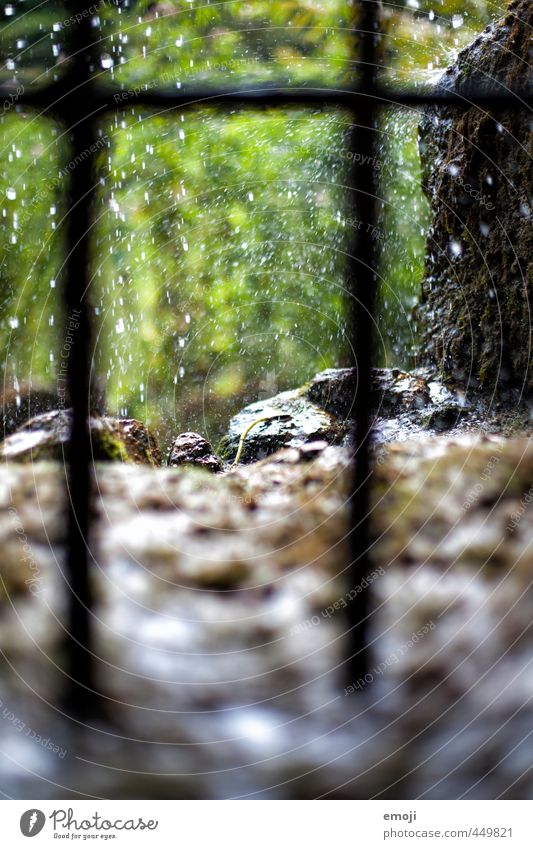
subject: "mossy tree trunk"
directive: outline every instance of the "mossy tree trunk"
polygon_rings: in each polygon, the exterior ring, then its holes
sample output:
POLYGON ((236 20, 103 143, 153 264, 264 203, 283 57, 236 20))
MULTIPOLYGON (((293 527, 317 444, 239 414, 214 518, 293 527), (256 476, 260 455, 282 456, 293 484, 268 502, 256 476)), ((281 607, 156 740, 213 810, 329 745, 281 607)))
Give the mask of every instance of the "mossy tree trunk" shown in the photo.
MULTIPOLYGON (((420 145, 424 176, 424 187, 432 207, 432 224, 429 235, 420 313, 425 330, 422 358, 439 366, 445 379, 457 386, 516 397, 520 392, 528 396, 533 392, 531 337, 533 306, 533 267, 531 111, 496 113, 473 107, 465 111, 432 106, 425 111, 420 127, 420 145)), ((513 0, 505 17, 490 27, 460 54, 455 64, 448 69, 437 88, 464 93, 470 84, 504 93, 512 86, 531 90, 533 3, 529 0, 513 0)))

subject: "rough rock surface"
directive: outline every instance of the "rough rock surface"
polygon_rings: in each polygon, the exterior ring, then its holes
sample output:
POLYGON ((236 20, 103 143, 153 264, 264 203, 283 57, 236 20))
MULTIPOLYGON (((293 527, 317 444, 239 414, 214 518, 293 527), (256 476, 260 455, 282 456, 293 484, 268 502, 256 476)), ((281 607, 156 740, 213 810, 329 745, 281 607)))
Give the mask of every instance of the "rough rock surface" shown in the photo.
POLYGON ((349 584, 345 543, 349 450, 315 445, 306 463, 297 447, 215 477, 190 469, 156 469, 119 464, 97 464, 94 584, 97 682, 107 708, 107 720, 92 718, 85 729, 58 708, 64 691, 62 638, 67 589, 61 573, 65 538, 62 469, 54 463, 0 466, 0 632, 2 700, 0 790, 14 798, 315 798, 532 798, 533 782, 528 741, 533 721, 532 690, 533 448, 530 440, 464 435, 458 438, 436 437, 379 447, 373 515, 374 567, 367 576, 372 595, 370 686, 342 680, 344 610, 359 588, 349 584), (44 749, 28 731, 51 740, 60 752, 44 749))
MULTIPOLYGON (((93 461, 106 460, 161 465, 161 457, 156 438, 144 424, 134 419, 115 419, 107 417, 97 418, 91 417, 89 421, 93 461)), ((63 460, 65 447, 69 437, 71 424, 71 414, 69 410, 54 410, 32 418, 23 426, 6 438, 0 447, 0 457, 7 462, 34 462, 40 460, 63 460)))
MULTIPOLYGON (((420 410, 428 406, 432 400, 427 380, 421 375, 407 373, 397 368, 389 369, 376 369, 372 369, 372 383, 373 407, 376 414, 385 417, 393 417, 409 411, 420 410)), ((345 419, 353 418, 355 396, 357 380, 357 370, 353 368, 328 369, 316 375, 306 390, 306 396, 311 400, 338 417, 345 419)))
MULTIPOLYGON (((533 172, 531 166, 531 119, 528 110, 493 115, 485 109, 471 108, 464 111, 432 106, 426 110, 420 126, 420 141, 425 187, 431 206, 432 220, 427 249, 427 274, 423 284, 420 316, 425 332, 422 354, 440 367, 443 377, 454 384, 487 392, 515 390, 533 392, 533 374, 531 358, 531 305, 533 301, 533 172)), ((448 69, 437 85, 437 91, 467 92, 469 86, 495 87, 498 93, 507 93, 509 87, 531 88, 532 71, 531 27, 533 23, 533 5, 530 0, 513 0, 505 17, 490 27, 458 55, 457 62, 448 69)))
MULTIPOLYGON (((256 461, 272 454, 282 447, 299 447, 315 440, 323 440, 333 445, 346 444, 350 438, 357 378, 356 369, 329 369, 316 375, 310 383, 304 386, 249 405, 232 418, 228 432, 218 448, 225 459, 234 460, 241 437, 253 423, 258 422, 245 437, 241 459, 244 463, 256 461), (282 420, 279 413, 288 414, 282 420)), ((399 369, 373 369, 372 376, 374 423, 374 440, 380 442, 409 438, 418 433, 424 435, 468 427, 465 419, 470 416, 474 425, 474 417, 461 398, 457 397, 427 373, 407 373, 399 369)))
POLYGON ((331 444, 340 444, 347 433, 347 428, 338 418, 310 400, 306 397, 305 388, 282 392, 272 398, 250 404, 231 419, 228 432, 219 445, 219 452, 224 459, 235 460, 242 435, 250 428, 244 442, 240 462, 247 463, 262 459, 274 453, 281 447, 298 447, 309 441, 324 440, 331 444))
POLYGON ((174 441, 171 448, 168 460, 168 465, 172 467, 187 465, 205 469, 210 472, 217 472, 221 471, 223 467, 221 462, 214 452, 211 445, 204 437, 197 433, 191 432, 186 432, 179 435, 174 441))
POLYGON ((149 427, 142 422, 135 419, 119 419, 107 417, 102 417, 101 421, 104 427, 110 427, 122 441, 126 451, 126 460, 130 462, 159 466, 163 463, 157 438, 149 427))

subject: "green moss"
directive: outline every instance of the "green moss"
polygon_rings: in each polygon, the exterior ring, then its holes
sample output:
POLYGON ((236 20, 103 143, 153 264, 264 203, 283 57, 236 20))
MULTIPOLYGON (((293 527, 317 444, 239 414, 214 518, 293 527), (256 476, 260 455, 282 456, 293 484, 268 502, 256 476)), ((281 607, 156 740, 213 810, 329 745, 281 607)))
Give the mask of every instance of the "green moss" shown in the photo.
POLYGON ((94 460, 104 460, 116 462, 132 462, 124 444, 120 438, 115 434, 105 429, 92 430, 91 437, 91 441, 94 460))

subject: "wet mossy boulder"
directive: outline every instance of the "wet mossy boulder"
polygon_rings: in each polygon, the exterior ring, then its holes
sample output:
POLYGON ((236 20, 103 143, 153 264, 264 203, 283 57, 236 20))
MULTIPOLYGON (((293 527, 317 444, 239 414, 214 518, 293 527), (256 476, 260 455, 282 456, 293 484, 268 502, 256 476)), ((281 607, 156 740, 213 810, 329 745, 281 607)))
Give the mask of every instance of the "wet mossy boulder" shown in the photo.
MULTIPOLYGON (((530 112, 524 111, 491 113, 487 108, 458 109, 433 106, 426 108, 419 128, 424 188, 431 206, 432 222, 428 237, 426 268, 419 313, 424 332, 421 357, 438 366, 447 384, 489 394, 495 391, 503 398, 515 399, 522 391, 527 398, 533 393, 533 374, 531 362, 531 304, 533 300, 533 181, 530 112)), ((530 0, 513 0, 505 17, 493 24, 462 51, 437 84, 437 91, 464 94, 467 103, 470 86, 506 95, 511 88, 531 89, 532 71, 531 27, 533 23, 533 5, 530 0)))
POLYGON ((218 447, 219 454, 225 460, 234 461, 238 454, 241 438, 245 435, 239 459, 243 463, 255 462, 272 454, 284 447, 299 447, 309 442, 323 440, 331 444, 341 444, 347 434, 347 428, 336 416, 322 408, 307 397, 307 386, 298 389, 280 393, 272 398, 259 401, 247 406, 231 419, 228 431, 218 447))
MULTIPOLYGON (((397 368, 389 369, 372 369, 372 400, 373 410, 379 415, 386 417, 401 415, 403 413, 424 408, 431 402, 430 392, 427 381, 422 375, 408 373, 397 368)), ((354 415, 355 396, 357 383, 357 371, 354 367, 342 369, 328 369, 316 375, 306 390, 306 396, 332 414, 343 419, 352 419, 354 415)))
POLYGON ((162 458, 158 440, 150 428, 142 422, 134 419, 118 419, 105 417, 94 421, 101 421, 105 427, 109 427, 123 443, 127 457, 126 461, 141 464, 147 464, 161 467, 162 458))
MULTIPOLYGON (((231 420, 229 430, 219 446, 219 453, 224 459, 232 461, 239 455, 239 461, 249 463, 262 459, 285 447, 298 448, 317 441, 323 441, 331 445, 349 444, 353 430, 354 407, 357 382, 357 370, 353 368, 328 369, 316 375, 311 382, 295 390, 283 392, 271 398, 248 405, 231 420)), ((419 413, 434 403, 427 380, 422 376, 395 369, 373 369, 372 377, 373 412, 382 420, 407 416, 420 418, 419 413)))
MULTIPOLYGON (((155 465, 161 466, 161 454, 155 437, 143 423, 132 419, 116 419, 108 417, 91 417, 89 421, 92 455, 93 461, 114 461, 155 465)), ((1 458, 8 462, 34 462, 42 460, 54 460, 63 461, 71 429, 72 416, 70 410, 54 410, 32 418, 22 427, 6 438, 0 448, 1 458)))

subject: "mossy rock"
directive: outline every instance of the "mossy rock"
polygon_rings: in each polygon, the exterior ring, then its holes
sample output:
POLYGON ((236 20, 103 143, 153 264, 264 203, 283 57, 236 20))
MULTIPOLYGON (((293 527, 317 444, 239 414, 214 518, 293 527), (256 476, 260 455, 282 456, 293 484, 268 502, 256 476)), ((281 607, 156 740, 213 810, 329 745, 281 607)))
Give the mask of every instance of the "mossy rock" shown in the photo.
POLYGON ((306 386, 299 389, 280 393, 272 398, 248 405, 231 420, 228 432, 223 438, 218 447, 218 455, 228 461, 233 461, 236 457, 242 435, 250 428, 244 442, 240 459, 244 464, 263 459, 284 447, 299 447, 307 443, 322 440, 332 444, 341 444, 347 435, 347 429, 343 422, 306 397, 306 386))
MULTIPOLYGON (((92 457, 93 461, 124 462, 157 465, 161 465, 161 457, 157 441, 154 436, 144 424, 132 419, 123 420, 106 417, 101 418, 91 417, 89 421, 92 457)), ((47 460, 64 461, 66 446, 70 436, 72 416, 70 410, 54 410, 31 419, 22 427, 5 439, 0 448, 2 458, 8 462, 26 463, 47 460)))
MULTIPOLYGON (((271 398, 247 406, 231 420, 229 430, 218 447, 218 453, 225 460, 234 461, 239 449, 240 439, 244 436, 240 460, 245 463, 261 460, 284 447, 300 447, 319 440, 336 446, 347 443, 353 430, 354 407, 357 382, 357 370, 353 368, 339 369, 328 369, 318 374, 308 383, 297 389, 281 393, 271 398)), ((372 373, 372 406, 375 413, 383 419, 409 414, 416 416, 431 403, 428 384, 424 377, 397 369, 374 369, 372 373)))

